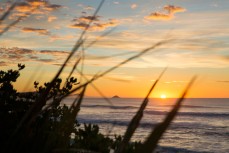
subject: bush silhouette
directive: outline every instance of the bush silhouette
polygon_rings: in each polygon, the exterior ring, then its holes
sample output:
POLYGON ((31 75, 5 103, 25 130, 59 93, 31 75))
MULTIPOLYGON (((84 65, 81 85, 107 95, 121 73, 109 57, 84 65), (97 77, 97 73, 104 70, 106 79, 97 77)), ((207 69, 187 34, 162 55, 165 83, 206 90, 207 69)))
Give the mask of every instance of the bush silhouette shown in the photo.
MULTIPOLYGON (((17 70, 0 71, 0 97, 1 101, 0 106, 0 136, 1 134, 0 140, 2 145, 1 152, 42 152, 83 152, 92 151, 104 153, 109 153, 111 148, 114 150, 118 147, 122 140, 122 136, 117 136, 113 139, 106 136, 100 133, 98 125, 84 124, 82 128, 75 118, 75 112, 73 107, 68 107, 65 105, 61 106, 60 103, 64 95, 68 94, 74 85, 77 84, 77 79, 73 77, 67 79, 63 87, 61 87, 62 79, 57 79, 51 89, 47 99, 52 101, 52 104, 48 109, 44 108, 29 127, 25 127, 15 134, 18 125, 23 118, 23 117, 36 101, 42 94, 50 84, 49 82, 39 86, 39 82, 35 81, 34 84, 35 92, 25 93, 19 93, 14 88, 12 83, 17 81, 17 80, 20 75, 20 71, 26 66, 19 64, 17 70), (70 136, 74 134, 74 138, 70 136)), ((134 152, 136 145, 141 143, 131 143, 126 146, 125 151, 129 153, 134 152)))

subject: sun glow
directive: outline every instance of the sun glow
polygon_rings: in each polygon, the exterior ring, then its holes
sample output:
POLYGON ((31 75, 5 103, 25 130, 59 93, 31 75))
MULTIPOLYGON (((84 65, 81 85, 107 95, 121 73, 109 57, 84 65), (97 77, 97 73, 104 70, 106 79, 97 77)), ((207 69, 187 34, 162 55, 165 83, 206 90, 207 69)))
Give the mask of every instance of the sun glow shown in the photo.
POLYGON ((166 99, 167 96, 164 94, 163 93, 160 97, 162 98, 160 99, 166 99))

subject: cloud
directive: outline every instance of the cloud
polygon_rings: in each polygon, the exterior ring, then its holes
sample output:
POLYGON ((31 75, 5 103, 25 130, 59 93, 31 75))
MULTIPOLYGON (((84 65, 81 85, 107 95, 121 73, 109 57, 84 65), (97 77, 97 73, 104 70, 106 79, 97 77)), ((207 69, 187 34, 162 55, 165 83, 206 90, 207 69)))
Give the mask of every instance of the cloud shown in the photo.
POLYGON ((81 16, 80 18, 76 18, 71 21, 75 22, 89 22, 93 20, 94 21, 99 21, 100 16, 92 16, 88 15, 90 16, 81 16))
POLYGON ((43 8, 46 10, 50 11, 54 11, 63 7, 60 5, 54 4, 50 4, 48 5, 47 5, 43 8))
POLYGON ((44 0, 26 0, 28 3, 34 6, 43 6, 47 4, 48 3, 44 0))
POLYGON ((158 12, 154 12, 149 15, 144 17, 145 19, 150 20, 170 20, 174 18, 175 13, 182 12, 186 11, 186 9, 178 6, 168 5, 163 7, 163 11, 167 11, 166 13, 158 12))
POLYGON ((176 83, 185 83, 189 81, 167 81, 163 83, 169 84, 176 83))
POLYGON ((17 61, 24 61, 27 57, 27 55, 35 53, 32 51, 34 50, 26 49, 21 48, 21 49, 15 47, 13 48, 0 48, 0 53, 4 60, 13 62, 15 61, 19 62, 17 61))
POLYGON ((155 13, 151 13, 150 15, 144 17, 145 19, 150 20, 169 20, 173 18, 173 15, 171 14, 165 14, 157 12, 153 12, 155 13))
POLYGON ((221 57, 223 58, 221 59, 227 60, 225 61, 229 61, 229 55, 225 55, 221 57))
POLYGON ((57 56, 65 56, 69 54, 69 52, 67 51, 60 51, 46 50, 42 50, 40 51, 39 52, 39 53, 48 55, 57 56))
POLYGON ((91 6, 87 6, 83 9, 88 10, 94 10, 96 9, 91 6))
POLYGON ((87 11, 94 10, 95 10, 95 8, 91 6, 82 4, 80 3, 81 4, 77 4, 77 6, 82 8, 84 10, 89 10, 87 11))
POLYGON ((51 36, 50 37, 49 41, 52 42, 58 40, 71 40, 76 37, 72 35, 59 36, 57 35, 53 35, 51 36))
POLYGON ((3 61, 0 61, 0 66, 7 66, 7 63, 3 61))
POLYGON ((107 79, 115 81, 128 82, 134 81, 136 78, 133 76, 127 74, 121 73, 113 73, 109 74, 110 75, 103 77, 106 79, 107 79))
MULTIPOLYGON (((46 16, 47 15, 51 12, 56 10, 63 7, 61 6, 63 5, 52 4, 48 2, 50 1, 44 0, 26 0, 18 2, 17 1, 14 11, 12 11, 8 19, 13 20, 17 19, 20 17, 27 17, 33 14, 35 19, 39 19, 46 16)), ((6 3, 2 3, 0 7, 0 14, 1 12, 1 8, 4 8, 3 12, 4 11, 5 11, 10 7, 11 3, 12 2, 4 2, 6 3)))
POLYGON ((219 80, 221 81, 217 81, 215 82, 225 83, 229 83, 229 80, 219 80))
POLYGON ((118 20, 112 19, 111 18, 108 22, 96 23, 95 23, 91 26, 90 30, 95 31, 102 31, 108 28, 109 27, 113 27, 118 25, 118 20))
POLYGON ((55 16, 49 16, 48 18, 48 22, 51 22, 57 19, 57 17, 55 16))
POLYGON ((0 64, 0 65, 4 66, 3 65, 7 66, 10 64, 14 63, 18 63, 18 61, 29 62, 40 62, 44 64, 54 65, 58 64, 62 64, 63 60, 64 62, 64 57, 68 56, 69 52, 68 51, 64 51, 46 50, 41 50, 41 51, 29 49, 14 47, 12 48, 0 48, 0 53, 2 57, 5 61, 1 61, 0 64), (8 62, 9 60, 10 62, 10 63, 8 62))
POLYGON ((132 4, 131 7, 131 9, 133 9, 137 8, 137 4, 132 4))
POLYGON ((170 13, 168 14, 172 14, 180 12, 185 12, 186 10, 186 9, 178 6, 168 5, 166 6, 164 6, 164 10, 166 10, 170 13))
POLYGON ((93 20, 93 24, 90 26, 88 30, 91 31, 102 31, 108 28, 109 27, 113 27, 118 25, 119 24, 118 20, 112 19, 107 20, 109 21, 105 21, 105 22, 100 20, 101 17, 99 16, 81 16, 81 17, 73 19, 72 22, 76 22, 68 27, 73 28, 77 28, 83 30, 87 27, 89 22, 93 20))
POLYGON ((83 30, 89 25, 86 23, 80 22, 82 23, 78 23, 68 26, 71 28, 77 28, 83 30))
POLYGON ((54 11, 60 8, 62 8, 62 6, 61 5, 53 4, 48 3, 50 2, 39 0, 27 0, 23 2, 18 2, 16 6, 15 7, 16 12, 14 12, 15 17, 16 16, 22 16, 20 15, 16 15, 18 14, 23 13, 27 14, 25 13, 40 14, 47 14, 49 12, 54 11))
POLYGON ((43 7, 44 10, 52 11, 62 8, 62 5, 54 4, 49 3, 47 0, 26 0, 30 6, 37 7, 43 7))
POLYGON ((50 34, 48 30, 44 29, 40 29, 34 28, 25 27, 20 31, 27 32, 32 32, 37 33, 41 35, 49 35, 50 34))
POLYGON ((17 10, 19 12, 28 13, 26 12, 30 12, 35 8, 28 3, 24 2, 20 2, 18 3, 17 4, 15 8, 15 10, 17 10))
POLYGON ((112 2, 117 5, 119 4, 121 4, 117 1, 112 2))

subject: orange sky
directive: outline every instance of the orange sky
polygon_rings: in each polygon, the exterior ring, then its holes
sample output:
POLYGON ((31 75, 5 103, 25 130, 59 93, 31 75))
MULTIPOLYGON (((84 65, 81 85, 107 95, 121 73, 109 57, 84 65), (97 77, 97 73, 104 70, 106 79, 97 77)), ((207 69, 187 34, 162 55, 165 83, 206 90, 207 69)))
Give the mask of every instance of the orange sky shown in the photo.
MULTIPOLYGON (((168 39, 171 39, 166 43, 113 71, 108 74, 94 83, 101 92, 108 97, 115 95, 122 97, 144 97, 147 93, 150 87, 158 77, 164 68, 168 66, 168 68, 150 97, 159 97, 163 94, 169 97, 178 97, 193 76, 197 74, 198 78, 189 92, 188 97, 201 97, 222 98, 229 97, 229 43, 229 23, 227 20, 229 17, 229 0, 204 0, 194 3, 190 0, 184 1, 177 0, 153 1, 149 0, 139 1, 130 1, 132 0, 120 1, 105 1, 101 9, 88 30, 85 36, 84 51, 85 56, 84 65, 84 73, 86 77, 91 78, 96 74, 101 73, 158 42, 168 39), (90 43, 98 39, 98 40, 92 47, 86 48, 90 43), (100 38, 104 33, 111 31, 107 36, 100 38)), ((0 25, 0 31, 4 29, 9 24, 38 6, 37 10, 0 36, 0 65, 1 69, 6 70, 10 68, 16 68, 17 63, 22 63, 26 65, 16 86, 19 91, 33 91, 33 81, 47 82, 52 78, 57 71, 59 67, 67 57, 76 41, 79 37, 82 31, 92 19, 92 15, 98 6, 98 1, 84 0, 74 1, 50 0, 48 4, 41 1, 38 3, 33 3, 25 0, 19 3, 6 19, 0 25)), ((74 61, 82 55, 82 48, 80 48, 63 73, 61 77, 65 78, 70 71, 74 61)), ((92 87, 88 87, 86 96, 97 97, 101 95, 92 87)), ((0 5, 0 16, 4 13, 11 4, 1 0, 0 5)), ((75 71, 74 75, 80 80, 80 76, 75 71)), ((81 79, 81 84, 85 81, 81 79)))

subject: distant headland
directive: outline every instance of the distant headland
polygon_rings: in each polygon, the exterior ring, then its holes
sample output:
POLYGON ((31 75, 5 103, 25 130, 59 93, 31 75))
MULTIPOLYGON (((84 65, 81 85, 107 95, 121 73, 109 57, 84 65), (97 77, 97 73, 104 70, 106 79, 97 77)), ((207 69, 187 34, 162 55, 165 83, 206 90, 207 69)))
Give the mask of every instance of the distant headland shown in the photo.
POLYGON ((117 95, 116 95, 111 98, 121 98, 117 95))

